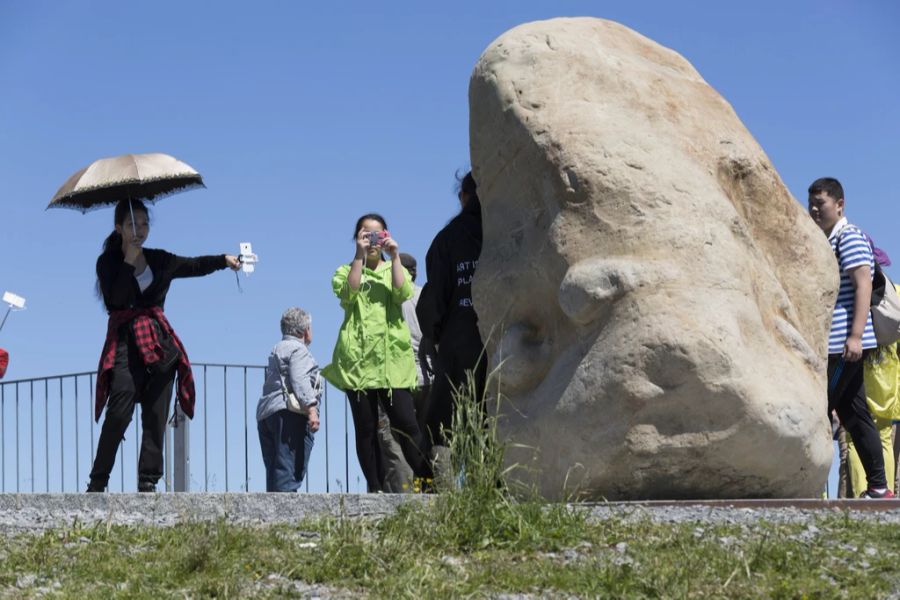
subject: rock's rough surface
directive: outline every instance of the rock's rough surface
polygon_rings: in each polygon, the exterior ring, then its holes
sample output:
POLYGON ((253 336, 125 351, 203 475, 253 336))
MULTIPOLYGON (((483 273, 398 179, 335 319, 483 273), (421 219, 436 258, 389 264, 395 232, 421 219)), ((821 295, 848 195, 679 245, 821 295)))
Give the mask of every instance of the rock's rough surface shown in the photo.
POLYGON ((471 158, 484 213, 484 245, 474 284, 474 298, 493 366, 502 363, 500 388, 512 401, 503 411, 502 429, 513 441, 539 449, 534 464, 528 451, 515 451, 512 460, 529 461, 542 494, 553 498, 576 490, 596 499, 814 497, 823 491, 832 455, 826 411, 824 367, 827 332, 837 284, 836 266, 827 241, 787 190, 767 157, 728 104, 683 57, 617 23, 580 17, 525 24, 502 35, 480 57, 470 82, 471 158))

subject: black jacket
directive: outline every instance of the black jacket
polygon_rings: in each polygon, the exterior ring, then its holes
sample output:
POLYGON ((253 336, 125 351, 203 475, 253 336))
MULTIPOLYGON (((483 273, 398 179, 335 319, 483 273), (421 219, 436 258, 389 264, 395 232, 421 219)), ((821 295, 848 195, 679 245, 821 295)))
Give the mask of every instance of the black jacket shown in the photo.
POLYGON ((108 311, 130 308, 146 308, 157 306, 163 308, 171 281, 176 278, 203 276, 227 267, 225 255, 215 255, 192 258, 177 256, 163 250, 144 248, 143 253, 147 263, 153 274, 153 279, 149 287, 142 293, 136 280, 134 267, 124 262, 122 253, 102 254, 98 257, 96 269, 101 293, 108 311))
POLYGON ((482 240, 481 204, 476 200, 468 203, 461 213, 451 220, 435 237, 426 255, 426 266, 427 282, 422 291, 416 310, 419 323, 424 336, 429 337, 437 344, 454 345, 458 342, 467 343, 475 339, 480 341, 477 326, 477 316, 472 303, 471 284, 481 251, 482 240))

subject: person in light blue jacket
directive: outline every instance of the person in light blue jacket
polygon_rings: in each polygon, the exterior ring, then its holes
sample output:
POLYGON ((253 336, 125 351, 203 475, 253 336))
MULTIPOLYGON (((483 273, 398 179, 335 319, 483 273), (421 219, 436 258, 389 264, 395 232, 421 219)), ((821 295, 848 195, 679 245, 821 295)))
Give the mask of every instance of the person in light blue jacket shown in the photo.
POLYGON ((308 348, 312 341, 311 317, 305 310, 294 307, 286 310, 281 317, 282 340, 275 345, 268 359, 265 381, 256 414, 261 449, 266 470, 266 492, 295 492, 299 489, 306 472, 314 441, 314 434, 319 428, 318 404, 321 394, 319 368, 308 348), (287 392, 296 396, 302 412, 288 410, 287 392))

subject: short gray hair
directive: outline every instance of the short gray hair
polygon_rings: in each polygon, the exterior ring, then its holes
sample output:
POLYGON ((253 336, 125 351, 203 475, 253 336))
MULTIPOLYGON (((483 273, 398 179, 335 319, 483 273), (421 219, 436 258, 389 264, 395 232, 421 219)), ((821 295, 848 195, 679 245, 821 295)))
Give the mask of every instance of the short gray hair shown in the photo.
POLYGON ((280 327, 283 335, 294 335, 301 337, 308 331, 311 324, 311 315, 303 309, 296 307, 291 307, 284 312, 281 318, 280 327))

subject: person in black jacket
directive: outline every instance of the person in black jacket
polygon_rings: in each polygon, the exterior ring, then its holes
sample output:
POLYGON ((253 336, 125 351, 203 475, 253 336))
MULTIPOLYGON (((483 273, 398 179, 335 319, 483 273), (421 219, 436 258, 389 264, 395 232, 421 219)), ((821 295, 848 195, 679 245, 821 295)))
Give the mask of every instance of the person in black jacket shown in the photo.
POLYGON ((98 421, 105 405, 106 411, 87 492, 101 492, 106 489, 119 445, 131 420, 136 402, 141 404, 142 442, 138 465, 138 492, 153 492, 162 473, 162 448, 173 384, 178 375, 178 399, 183 412, 189 417, 193 416, 194 388, 190 365, 184 348, 165 316, 163 309, 170 284, 174 278, 202 276, 227 267, 236 270, 241 266, 236 256, 219 255, 190 258, 176 256, 165 251, 142 247, 149 233, 149 214, 143 202, 125 200, 116 205, 114 217, 115 230, 108 236, 96 264, 97 286, 109 315, 107 334, 98 371, 94 418, 98 421))
POLYGON ((467 371, 474 374, 478 399, 483 397, 486 374, 486 362, 484 349, 477 325, 477 316, 472 302, 471 285, 481 251, 482 237, 481 207, 474 178, 470 171, 461 179, 458 196, 463 209, 435 237, 426 255, 427 282, 422 291, 416 310, 423 336, 431 338, 437 347, 434 380, 426 409, 425 422, 433 444, 438 447, 448 445, 440 429, 450 429, 453 413, 453 388, 466 385, 467 371))

